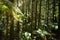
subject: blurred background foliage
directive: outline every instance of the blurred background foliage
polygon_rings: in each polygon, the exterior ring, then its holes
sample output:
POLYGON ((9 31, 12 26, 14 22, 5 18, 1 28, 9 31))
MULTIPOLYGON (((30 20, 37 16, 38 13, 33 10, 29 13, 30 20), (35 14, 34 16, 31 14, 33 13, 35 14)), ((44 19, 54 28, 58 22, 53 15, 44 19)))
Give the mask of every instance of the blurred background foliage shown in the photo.
POLYGON ((58 5, 58 0, 0 0, 0 40, 57 40, 57 36, 55 35, 57 35, 58 25, 58 14, 59 16, 58 12, 58 8, 59 10, 58 5))

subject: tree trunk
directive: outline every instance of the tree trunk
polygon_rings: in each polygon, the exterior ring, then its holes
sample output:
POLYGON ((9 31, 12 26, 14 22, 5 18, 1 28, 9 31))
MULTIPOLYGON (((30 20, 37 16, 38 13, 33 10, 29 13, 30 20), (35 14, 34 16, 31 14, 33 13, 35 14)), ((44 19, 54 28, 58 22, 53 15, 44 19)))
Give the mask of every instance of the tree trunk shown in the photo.
MULTIPOLYGON (((14 40, 14 18, 12 14, 10 14, 10 22, 11 20, 10 27, 10 40, 14 40)), ((17 0, 10 0, 10 1, 17 6, 16 4, 17 2, 17 0)), ((12 11, 12 10, 11 9, 11 11, 12 11)))
POLYGON ((11 20, 10 27, 10 40, 14 40, 14 19, 13 15, 10 15, 10 22, 11 20))

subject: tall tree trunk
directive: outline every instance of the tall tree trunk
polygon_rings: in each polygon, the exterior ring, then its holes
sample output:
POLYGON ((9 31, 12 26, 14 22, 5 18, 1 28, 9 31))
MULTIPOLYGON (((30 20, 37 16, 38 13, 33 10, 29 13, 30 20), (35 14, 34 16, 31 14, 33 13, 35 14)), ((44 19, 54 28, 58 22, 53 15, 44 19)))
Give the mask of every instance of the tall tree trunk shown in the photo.
POLYGON ((20 37, 19 37, 20 25, 18 20, 16 30, 16 35, 17 39, 15 40, 19 40, 20 37))
POLYGON ((8 40, 8 29, 9 19, 8 15, 9 16, 7 12, 6 17, 6 22, 7 20, 6 25, 6 35, 5 40, 8 40))
MULTIPOLYGON (((14 18, 12 14, 10 14, 10 22, 11 20, 10 27, 10 40, 14 40, 14 18)), ((14 0, 9 0, 13 3, 14 3, 14 0)), ((11 9, 11 11, 12 11, 12 10, 11 9)))
POLYGON ((37 28, 37 0, 35 0, 35 5, 34 3, 35 7, 35 11, 34 9, 35 15, 35 24, 34 22, 35 26, 34 24, 35 28, 34 26, 35 31, 37 28))
MULTIPOLYGON (((12 14, 10 16, 11 21, 10 28, 10 40, 14 40, 14 32, 15 34, 14 29, 14 18, 12 14)), ((17 5, 17 1, 19 0, 10 0, 16 7, 17 5)))
POLYGON ((47 30, 48 31, 49 31, 48 26, 49 28, 49 17, 48 19, 49 15, 49 0, 47 0, 46 3, 47 11, 45 12, 47 12, 46 16, 46 20, 47 28, 46 26, 47 30))
POLYGON ((41 26, 41 8, 42 0, 40 0, 39 3, 39 9, 38 20, 38 28, 42 27, 41 26))
POLYGON ((54 4, 56 4, 55 1, 56 0, 53 0, 53 25, 54 23, 54 17, 56 9, 55 8, 56 5, 54 4))
MULTIPOLYGON (((2 31, 0 26, 0 40, 2 40, 2 31)), ((0 23, 1 23, 1 18, 3 18, 0 16, 0 23)), ((0 25, 1 26, 1 25, 0 25)))
POLYGON ((32 40, 33 40, 33 32, 32 32, 34 27, 33 26, 33 0, 31 0, 32 5, 30 6, 32 6, 31 9, 32 10, 31 13, 31 36, 32 40))
POLYGON ((11 20, 10 27, 10 40, 14 40, 14 19, 13 15, 10 15, 10 22, 11 20))

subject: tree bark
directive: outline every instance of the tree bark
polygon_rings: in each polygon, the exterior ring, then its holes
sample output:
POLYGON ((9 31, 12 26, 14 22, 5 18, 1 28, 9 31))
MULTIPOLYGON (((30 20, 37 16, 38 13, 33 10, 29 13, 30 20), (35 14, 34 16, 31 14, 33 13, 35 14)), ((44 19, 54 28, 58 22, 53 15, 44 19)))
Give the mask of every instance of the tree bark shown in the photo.
POLYGON ((13 15, 10 15, 10 22, 11 20, 10 27, 10 40, 14 40, 14 19, 13 15))

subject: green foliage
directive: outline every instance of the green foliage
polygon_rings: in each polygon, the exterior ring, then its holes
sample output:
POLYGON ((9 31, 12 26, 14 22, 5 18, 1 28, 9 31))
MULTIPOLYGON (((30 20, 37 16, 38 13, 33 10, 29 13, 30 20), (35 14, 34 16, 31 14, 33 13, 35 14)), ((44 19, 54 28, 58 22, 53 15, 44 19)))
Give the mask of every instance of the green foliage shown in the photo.
MULTIPOLYGON (((24 15, 18 7, 14 6, 14 5, 9 7, 9 2, 8 5, 6 5, 7 3, 0 2, 0 11, 4 12, 4 11, 9 13, 7 14, 10 14, 14 16, 15 20, 19 21, 19 20, 23 21, 21 20, 25 18, 25 16, 24 15)), ((2 12, 1 14, 3 14, 2 12)))
MULTIPOLYGON (((4 27, 5 28, 5 25, 8 26, 8 29, 7 30, 9 30, 8 34, 11 34, 9 33, 10 32, 10 23, 11 21, 10 21, 11 20, 10 17, 11 17, 11 14, 14 19, 13 20, 14 21, 14 28, 13 29, 14 29, 14 34, 17 29, 19 31, 19 33, 17 32, 16 35, 18 35, 19 36, 20 40, 33 40, 33 37, 35 40, 37 40, 37 37, 39 40, 42 40, 40 38, 42 38, 43 40, 45 40, 45 38, 48 39, 46 38, 48 36, 50 37, 51 35, 56 34, 52 32, 52 30, 57 30, 58 29, 58 16, 59 14, 58 14, 58 6, 55 7, 55 11, 53 15, 53 4, 52 4, 52 1, 49 0, 49 4, 47 4, 48 2, 47 0, 42 0, 42 1, 41 0, 33 0, 33 3, 32 0, 30 1, 30 0, 27 0, 26 1, 24 0, 24 1, 18 0, 21 1, 23 6, 20 7, 20 8, 13 4, 12 2, 9 1, 9 0, 4 0, 0 2, 0 27, 2 30, 6 31, 6 29, 2 29, 1 27, 4 27), (6 22, 4 24, 6 24, 3 26, 3 24, 2 24, 3 22, 2 21, 8 21, 8 22, 6 22), (2 20, 2 19, 5 19, 5 20, 2 20), (19 23, 17 24, 18 21, 19 23), (7 16, 7 14, 9 15, 7 16), (32 38, 31 36, 33 36, 32 38), (30 34, 33 34, 33 35, 30 34), (20 8, 22 8, 20 9, 20 8), (40 11, 42 11, 40 12, 40 11), (55 22, 55 21, 57 21, 55 22), (7 25, 7 24, 9 24, 7 25), (29 1, 29 2, 28 1, 29 1), (41 3, 41 4, 40 3, 41 3), (48 7, 49 6, 49 7, 48 7), (57 20, 56 20, 57 19, 57 20), (2 26, 1 25, 2 25, 2 26), (18 29, 19 29, 19 30, 18 29), (35 33, 35 34, 34 33, 35 33), (35 38, 34 37, 35 37, 35 38)), ((58 4, 58 3, 55 3, 58 4)), ((18 4, 17 4, 18 5, 18 4)), ((17 39, 17 38, 16 39, 17 39)))
POLYGON ((25 37, 25 40, 31 40, 31 33, 26 32, 24 33, 25 37))
POLYGON ((2 2, 0 2, 0 11, 4 11, 8 9, 8 7, 2 2))

